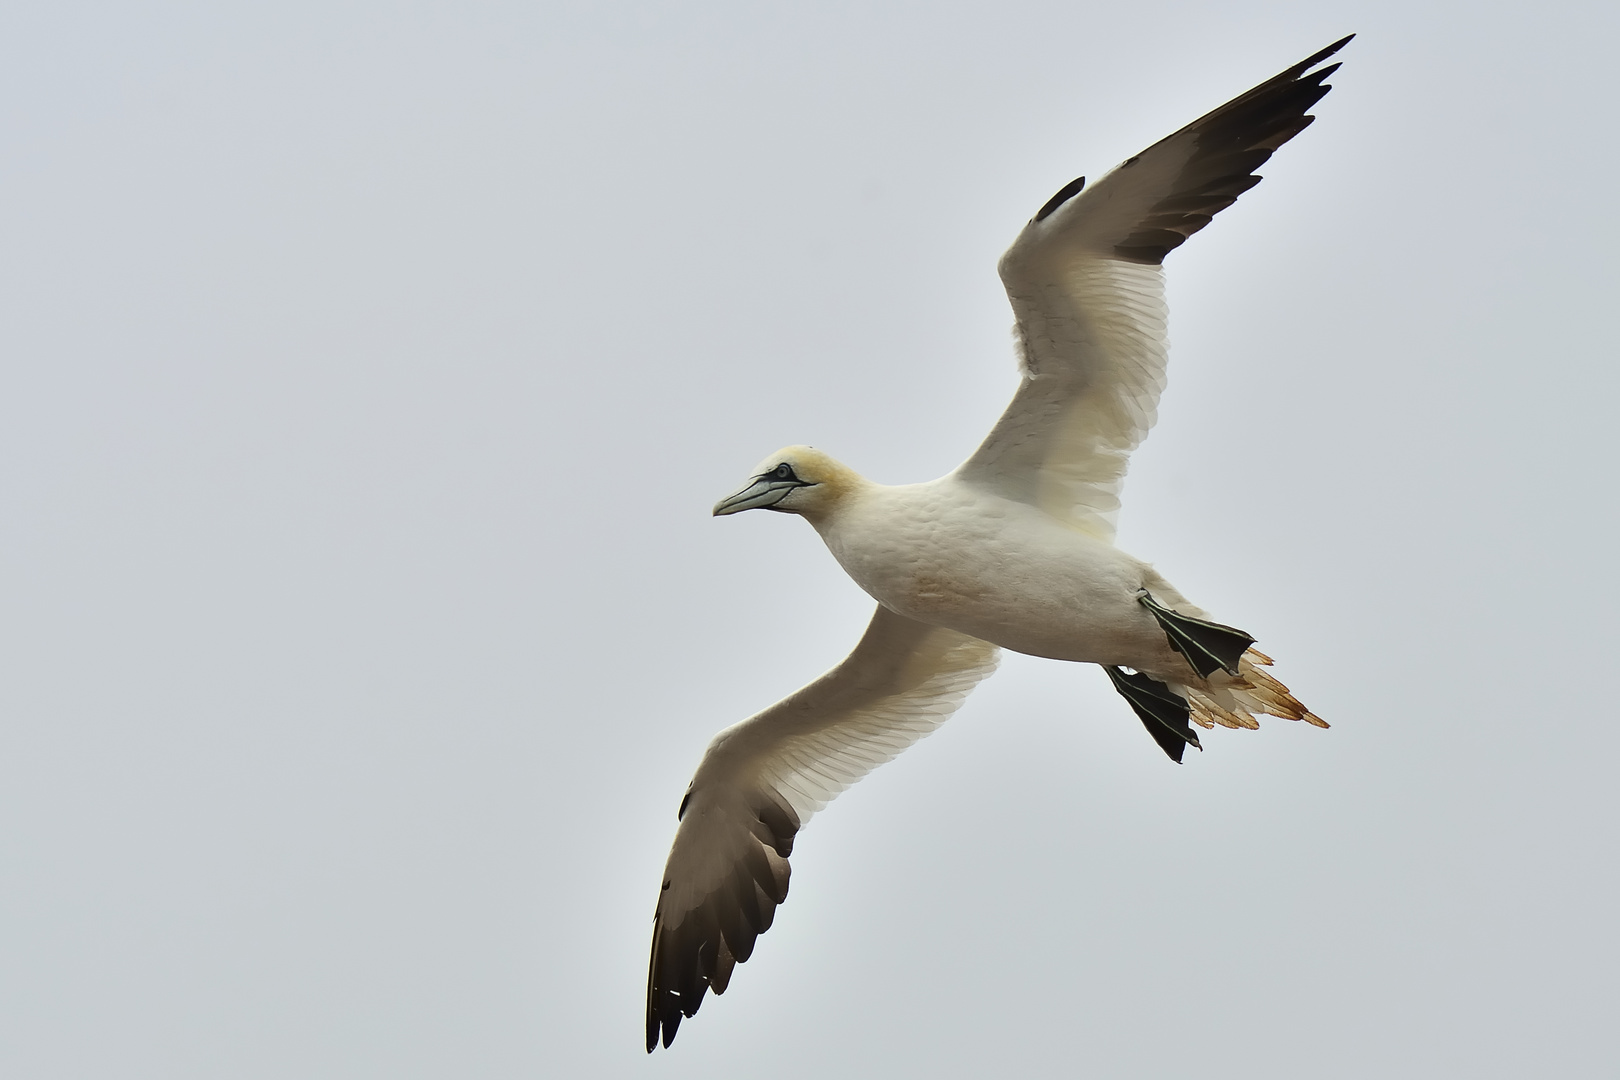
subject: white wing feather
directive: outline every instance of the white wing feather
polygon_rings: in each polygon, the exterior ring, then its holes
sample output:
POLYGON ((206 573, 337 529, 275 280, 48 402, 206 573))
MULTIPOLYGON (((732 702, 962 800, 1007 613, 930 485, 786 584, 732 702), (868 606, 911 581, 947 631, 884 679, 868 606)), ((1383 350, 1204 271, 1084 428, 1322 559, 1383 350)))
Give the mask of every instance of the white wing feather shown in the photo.
POLYGON ((1166 381, 1166 318, 1161 269, 1078 251, 1063 264, 1043 268, 1046 259, 1023 261, 1017 244, 1001 265, 1017 320, 1025 379, 1005 414, 977 453, 959 471, 960 478, 987 485, 1003 496, 1036 505, 1102 539, 1112 540, 1128 458, 1156 420, 1158 402, 1166 381))

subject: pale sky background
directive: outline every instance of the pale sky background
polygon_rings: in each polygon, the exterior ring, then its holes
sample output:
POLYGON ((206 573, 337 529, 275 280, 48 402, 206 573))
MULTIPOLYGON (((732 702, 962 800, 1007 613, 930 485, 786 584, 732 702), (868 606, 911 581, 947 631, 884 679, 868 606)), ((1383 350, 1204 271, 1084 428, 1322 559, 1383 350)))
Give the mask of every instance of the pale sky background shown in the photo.
POLYGON ((1617 9, 1596 3, 322 3, 9 4, 0 9, 0 1070, 7 1078, 875 1077, 1611 1077, 1620 1072, 1613 692, 1620 582, 1616 573, 1617 9), (871 610, 802 521, 766 513, 713 521, 708 510, 776 446, 809 441, 885 483, 934 478, 972 450, 1015 388, 1009 314, 993 265, 1027 217, 1067 179, 1091 176, 1351 30, 1318 122, 1265 167, 1266 182, 1170 258, 1172 387, 1128 483, 1120 540, 1223 620, 1249 629, 1331 732, 1271 720, 1257 733, 1217 731, 1175 768, 1096 670, 1012 656, 951 723, 838 800, 799 837, 791 896, 750 962, 650 1061, 641 1046, 649 923, 681 793, 712 732, 776 700, 844 656, 871 610))

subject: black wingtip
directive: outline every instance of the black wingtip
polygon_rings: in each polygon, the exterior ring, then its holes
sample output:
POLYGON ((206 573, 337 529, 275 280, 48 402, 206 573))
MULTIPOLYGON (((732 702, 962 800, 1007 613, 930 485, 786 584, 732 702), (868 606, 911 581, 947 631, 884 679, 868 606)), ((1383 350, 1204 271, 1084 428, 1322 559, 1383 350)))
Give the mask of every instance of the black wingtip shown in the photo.
POLYGON ((1299 64, 1298 67, 1300 71, 1308 70, 1325 59, 1335 54, 1356 37, 1356 33, 1351 33, 1328 46, 1299 64))
POLYGON ((1259 179, 1253 171, 1313 120, 1307 111, 1330 90, 1324 80, 1339 68, 1337 63, 1311 70, 1345 46, 1355 35, 1349 35, 1230 100, 1122 165, 1121 169, 1174 140, 1191 141, 1193 150, 1163 200, 1156 204, 1112 247, 1116 259, 1149 266, 1161 264, 1168 253, 1201 229, 1259 179))

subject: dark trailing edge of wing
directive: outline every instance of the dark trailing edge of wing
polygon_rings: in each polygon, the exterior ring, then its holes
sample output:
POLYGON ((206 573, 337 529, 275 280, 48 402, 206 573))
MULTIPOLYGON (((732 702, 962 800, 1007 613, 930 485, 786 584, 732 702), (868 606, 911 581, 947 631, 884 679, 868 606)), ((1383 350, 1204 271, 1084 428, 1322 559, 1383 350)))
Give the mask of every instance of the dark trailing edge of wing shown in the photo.
MULTIPOLYGON (((771 928, 776 907, 787 898, 788 882, 785 862, 779 878, 762 848, 750 848, 748 856, 734 868, 731 877, 673 926, 665 918, 663 893, 655 915, 648 977, 646 1047, 650 1054, 661 1040, 666 1049, 672 1044, 683 1017, 695 1016, 706 992, 724 993, 735 965, 750 958, 758 936, 771 928)), ((790 854, 801 822, 791 808, 773 801, 755 807, 754 836, 785 860, 790 854)), ((691 799, 690 791, 682 803, 683 813, 691 799)))
MULTIPOLYGON (((1117 257, 1142 264, 1160 264, 1165 256, 1261 180, 1253 171, 1315 119, 1305 113, 1332 88, 1322 81, 1339 68, 1338 63, 1313 71, 1309 70, 1337 52, 1353 38, 1351 34, 1202 117, 1154 146, 1192 136, 1196 149, 1176 179, 1171 194, 1155 204, 1130 235, 1114 247, 1117 257)), ((1121 167, 1128 167, 1138 159, 1134 158, 1121 167)))

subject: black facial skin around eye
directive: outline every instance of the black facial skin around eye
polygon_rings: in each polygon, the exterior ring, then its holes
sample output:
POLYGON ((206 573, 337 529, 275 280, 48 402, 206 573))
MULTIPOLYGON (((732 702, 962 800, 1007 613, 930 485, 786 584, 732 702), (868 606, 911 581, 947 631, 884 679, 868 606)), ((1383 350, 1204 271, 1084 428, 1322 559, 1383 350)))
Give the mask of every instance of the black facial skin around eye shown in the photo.
POLYGON ((786 463, 781 463, 769 474, 772 479, 783 481, 798 480, 792 468, 786 463))

